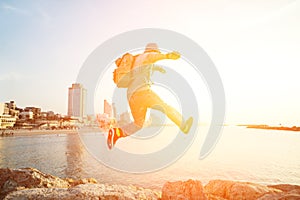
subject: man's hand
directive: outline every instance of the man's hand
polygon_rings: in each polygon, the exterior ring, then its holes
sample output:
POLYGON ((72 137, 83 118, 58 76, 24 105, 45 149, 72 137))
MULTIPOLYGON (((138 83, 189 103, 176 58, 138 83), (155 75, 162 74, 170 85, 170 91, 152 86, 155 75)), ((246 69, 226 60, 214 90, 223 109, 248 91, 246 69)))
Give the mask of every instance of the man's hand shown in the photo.
POLYGON ((158 69, 158 71, 162 73, 166 73, 166 70, 162 68, 158 69))
POLYGON ((162 73, 166 73, 166 70, 159 66, 155 65, 154 64, 153 69, 154 71, 158 71, 162 73))
POLYGON ((180 58, 180 54, 181 53, 177 52, 173 51, 175 52, 167 53, 167 58, 170 59, 175 59, 173 60, 178 59, 180 58))

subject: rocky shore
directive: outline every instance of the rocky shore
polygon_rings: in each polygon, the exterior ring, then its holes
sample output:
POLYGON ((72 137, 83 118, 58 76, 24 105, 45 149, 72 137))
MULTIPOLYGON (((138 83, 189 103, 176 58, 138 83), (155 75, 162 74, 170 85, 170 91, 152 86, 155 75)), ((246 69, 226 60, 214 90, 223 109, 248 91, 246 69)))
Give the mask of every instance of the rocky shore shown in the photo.
POLYGON ((114 185, 99 183, 93 178, 76 180, 70 179, 64 179, 40 172, 36 169, 30 168, 14 169, 2 168, 0 171, 0 199, 4 199, 8 200, 13 199, 47 199, 56 200, 60 199, 64 200, 91 199, 122 199, 126 200, 141 199, 160 199, 164 200, 173 199, 184 199, 199 200, 203 199, 212 200, 238 200, 243 199, 248 200, 257 199, 261 200, 274 199, 300 199, 300 186, 284 184, 280 185, 269 185, 269 186, 246 182, 240 182, 224 180, 213 180, 204 186, 199 180, 192 180, 172 182, 165 183, 161 191, 157 191, 149 189, 134 186, 114 185))

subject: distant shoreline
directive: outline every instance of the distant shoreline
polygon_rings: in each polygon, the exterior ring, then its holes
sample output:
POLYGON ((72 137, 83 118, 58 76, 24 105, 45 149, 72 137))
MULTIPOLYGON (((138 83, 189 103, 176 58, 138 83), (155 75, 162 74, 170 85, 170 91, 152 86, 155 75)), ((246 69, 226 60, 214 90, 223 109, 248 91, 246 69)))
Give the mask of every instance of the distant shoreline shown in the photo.
POLYGON ((300 131, 300 127, 293 126, 293 127, 277 126, 260 125, 259 125, 237 125, 240 126, 244 126, 248 128, 259 129, 275 130, 291 131, 300 131))

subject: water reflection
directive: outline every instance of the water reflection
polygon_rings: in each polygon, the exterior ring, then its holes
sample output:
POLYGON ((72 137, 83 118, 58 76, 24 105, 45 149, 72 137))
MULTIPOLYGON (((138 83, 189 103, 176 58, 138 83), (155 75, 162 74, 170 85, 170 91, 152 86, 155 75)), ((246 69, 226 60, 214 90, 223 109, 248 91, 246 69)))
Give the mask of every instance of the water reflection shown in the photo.
POLYGON ((65 148, 65 136, 57 136, 55 133, 50 135, 44 135, 15 137, 1 138, 0 143, 1 148, 0 149, 0 167, 17 168, 27 167, 31 167, 36 168, 46 173, 49 173, 58 176, 63 175, 60 174, 62 167, 65 162, 65 154, 64 156, 65 148))
POLYGON ((80 178, 88 176, 84 169, 84 164, 83 160, 84 148, 82 144, 78 135, 79 134, 67 134, 66 143, 66 153, 65 151, 66 159, 66 167, 64 171, 66 177, 75 178, 80 178))
MULTIPOLYGON (((198 160, 199 147, 203 141, 201 138, 197 138, 193 145, 182 158, 172 165, 162 170, 153 173, 143 174, 129 174, 116 171, 106 167, 94 158, 86 149, 79 137, 78 133, 59 134, 19 137, 12 137, 0 138, 0 168, 7 168, 34 167, 45 173, 54 175, 63 178, 68 177, 76 179, 81 178, 88 178, 92 177, 103 183, 120 184, 131 184, 145 187, 159 189, 166 181, 185 180, 189 178, 198 179, 205 183, 212 179, 227 179, 247 181, 268 184, 285 183, 300 184, 300 162, 299 158, 300 152, 300 134, 281 131, 274 131, 256 130, 233 127, 226 127, 222 137, 213 153, 207 158, 203 160, 198 160)), ((101 142, 96 140, 93 148, 100 148, 101 142)), ((96 133, 84 134, 84 136, 94 138, 96 133)), ((128 141, 124 139, 123 143, 129 145, 128 141)))

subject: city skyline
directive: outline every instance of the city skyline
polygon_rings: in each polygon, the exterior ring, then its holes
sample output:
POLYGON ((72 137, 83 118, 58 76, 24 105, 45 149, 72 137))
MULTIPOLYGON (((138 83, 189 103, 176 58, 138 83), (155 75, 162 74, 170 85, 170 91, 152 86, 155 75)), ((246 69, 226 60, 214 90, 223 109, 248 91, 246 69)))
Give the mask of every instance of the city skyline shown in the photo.
POLYGON ((299 58, 300 29, 299 25, 300 11, 300 1, 277 0, 236 2, 231 0, 226 2, 220 1, 191 1, 174 3, 170 1, 162 2, 135 2, 139 9, 134 11, 126 2, 119 1, 111 2, 96 1, 87 3, 79 2, 34 1, 20 2, 4 0, 0 4, 0 27, 1 31, 0 42, 0 102, 15 100, 21 107, 35 106, 58 113, 67 114, 68 96, 66 89, 72 83, 76 82, 76 78, 82 65, 90 53, 102 43, 117 34, 134 29, 149 27, 170 29, 183 34, 195 41, 206 51, 216 65, 224 85, 226 97, 226 116, 225 123, 233 124, 240 123, 295 124, 299 126, 300 114, 299 74, 300 63, 299 58), (171 2, 177 9, 169 9, 171 2), (154 16, 153 11, 161 14, 154 16), (178 9, 183 13, 178 15, 178 9), (116 9, 115 4, 119 5, 116 9))
POLYGON ((12 103, 15 110, 15 108, 16 108, 20 110, 30 110, 31 108, 35 109, 39 109, 43 111, 44 112, 51 112, 64 116, 76 117, 80 117, 82 118, 87 116, 86 109, 86 97, 87 91, 81 83, 72 83, 72 86, 67 88, 68 90, 68 103, 67 107, 68 107, 67 113, 54 112, 53 109, 45 109, 39 106, 31 104, 28 104, 24 106, 20 106, 17 102, 17 101, 13 99, 0 102, 1 108, 6 104, 7 104, 10 108, 12 103))

